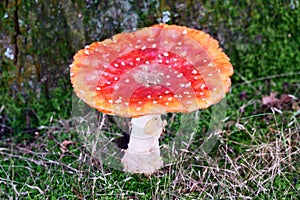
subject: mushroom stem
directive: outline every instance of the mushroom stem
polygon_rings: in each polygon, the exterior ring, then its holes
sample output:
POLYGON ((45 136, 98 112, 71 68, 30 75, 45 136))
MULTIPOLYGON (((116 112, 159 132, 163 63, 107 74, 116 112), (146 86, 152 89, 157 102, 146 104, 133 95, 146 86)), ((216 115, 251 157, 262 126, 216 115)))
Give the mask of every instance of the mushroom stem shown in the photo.
POLYGON ((160 115, 147 115, 140 117, 136 118, 132 118, 131 122, 132 128, 128 148, 125 153, 121 161, 123 163, 125 172, 136 173, 144 174, 149 175, 155 172, 164 165, 160 154, 159 142, 159 138, 166 124, 166 120, 162 121, 160 115))

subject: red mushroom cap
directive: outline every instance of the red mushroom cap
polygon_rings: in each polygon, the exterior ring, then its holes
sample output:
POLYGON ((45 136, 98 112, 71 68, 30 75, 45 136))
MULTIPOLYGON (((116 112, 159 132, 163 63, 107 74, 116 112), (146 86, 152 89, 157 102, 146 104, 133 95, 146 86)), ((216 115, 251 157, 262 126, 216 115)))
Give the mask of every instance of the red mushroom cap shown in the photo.
POLYGON ((75 93, 80 98, 88 104, 101 112, 127 117, 135 117, 152 114, 159 114, 167 112, 181 112, 188 113, 199 109, 203 109, 219 102, 229 90, 231 84, 230 77, 233 73, 233 68, 228 58, 219 46, 218 42, 205 33, 201 31, 182 26, 159 24, 129 33, 121 33, 116 35, 111 39, 107 39, 101 42, 95 42, 76 53, 70 74, 75 93))

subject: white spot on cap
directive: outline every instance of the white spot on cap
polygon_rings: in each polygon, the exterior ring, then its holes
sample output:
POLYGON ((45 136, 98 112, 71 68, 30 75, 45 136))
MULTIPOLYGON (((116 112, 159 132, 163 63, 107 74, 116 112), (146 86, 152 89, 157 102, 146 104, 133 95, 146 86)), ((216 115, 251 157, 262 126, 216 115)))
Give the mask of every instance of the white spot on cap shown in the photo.
POLYGON ((139 100, 138 104, 142 104, 141 100, 140 102, 139 100))
POLYGON ((188 95, 190 93, 187 91, 185 91, 184 94, 188 95))
POLYGON ((149 61, 145 61, 146 64, 150 64, 150 62, 149 61))
POLYGON ((162 99, 162 96, 159 96, 160 99, 162 99))
POLYGON ((166 75, 166 78, 170 78, 170 75, 166 75))
POLYGON ((168 86, 172 86, 171 85, 169 82, 165 84, 168 86))
POLYGON ((86 50, 87 49, 91 47, 88 45, 85 46, 86 50))
POLYGON ((117 90, 119 89, 119 86, 114 86, 114 89, 117 90))
POLYGON ((157 101, 153 101, 153 104, 157 104, 157 101))
POLYGON ((208 75, 209 77, 213 75, 214 74, 210 73, 208 75))
POLYGON ((172 101, 173 99, 174 98, 170 97, 169 96, 168 101, 172 101))
POLYGON ((176 44, 181 45, 182 45, 182 42, 179 42, 176 44))
POLYGON ((74 77, 74 73, 70 73, 71 78, 73 75, 74 77))
POLYGON ((169 53, 168 52, 164 52, 163 54, 165 57, 169 56, 169 53))
POLYGON ((138 57, 134 60, 139 61, 140 61, 140 58, 138 57))
POLYGON ((146 48, 146 46, 144 46, 140 49, 143 50, 147 49, 146 48))
POLYGON ((197 70, 193 70, 192 73, 193 74, 197 74, 197 70))
POLYGON ((164 44, 168 44, 168 40, 167 42, 165 39, 164 44))
POLYGON ((123 60, 121 63, 122 66, 125 66, 125 62, 123 60))
POLYGON ((147 98, 150 99, 151 99, 151 95, 148 95, 147 98))
POLYGON ((128 63, 132 66, 133 64, 133 62, 128 63))
POLYGON ((128 83, 129 83, 129 79, 126 79, 125 82, 128 83))
POLYGON ((167 64, 171 61, 168 60, 166 60, 166 64, 167 64))
POLYGON ((185 86, 185 84, 179 84, 180 87, 184 88, 185 86))
POLYGON ((202 84, 200 88, 203 89, 204 89, 206 85, 204 84, 202 84))
POLYGON ((117 43, 117 40, 113 40, 113 43, 117 43))
POLYGON ((127 106, 130 104, 127 102, 124 103, 126 107, 127 106))
POLYGON ((199 77, 194 77, 195 80, 199 79, 197 78, 199 77))
POLYGON ((191 82, 189 82, 189 83, 184 86, 186 87, 190 87, 191 86, 191 82))
POLYGON ((182 33, 183 35, 187 34, 187 30, 183 30, 182 33))
POLYGON ((137 107, 136 110, 139 111, 141 110, 141 107, 137 107))
POLYGON ((176 58, 174 58, 173 61, 175 62, 179 59, 176 58))
POLYGON ((152 48, 156 48, 156 44, 152 44, 152 48))
POLYGON ((212 91, 216 92, 217 90, 217 88, 213 88, 212 91))
POLYGON ((84 54, 89 55, 90 54, 88 50, 84 50, 84 54))
POLYGON ((72 68, 73 66, 73 64, 70 64, 69 67, 72 68))
POLYGON ((120 67, 119 66, 117 63, 113 65, 116 67, 120 67))
POLYGON ((116 103, 118 104, 123 102, 122 101, 121 99, 117 99, 115 102, 116 103))
POLYGON ((104 76, 108 76, 108 73, 106 72, 103 73, 104 76))
POLYGON ((163 93, 168 94, 170 93, 170 92, 168 90, 163 93))
POLYGON ((201 96, 205 94, 202 92, 199 93, 201 96))
POLYGON ((110 85, 112 83, 109 81, 107 81, 107 84, 110 85))
POLYGON ((213 63, 209 63, 207 66, 211 67, 215 65, 213 63))
POLYGON ((114 77, 114 80, 117 81, 118 79, 118 77, 114 77))
POLYGON ((205 63, 208 61, 205 59, 202 61, 205 63))
POLYGON ((158 63, 162 63, 163 62, 160 58, 160 60, 158 60, 158 63))
POLYGON ((109 103, 113 103, 113 101, 112 100, 108 100, 109 103))
POLYGON ((102 89, 100 87, 96 87, 97 92, 98 91, 102 89))
POLYGON ((167 102, 164 104, 168 106, 170 104, 167 102))
POLYGON ((180 78, 184 75, 181 73, 177 75, 177 78, 180 78))

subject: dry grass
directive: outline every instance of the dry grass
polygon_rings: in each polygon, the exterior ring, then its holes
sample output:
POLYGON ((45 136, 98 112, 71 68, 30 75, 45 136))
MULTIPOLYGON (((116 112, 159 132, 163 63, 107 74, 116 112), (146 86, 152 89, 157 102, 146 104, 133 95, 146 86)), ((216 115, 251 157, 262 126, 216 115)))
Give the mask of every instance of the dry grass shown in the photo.
MULTIPOLYGON (((126 174, 116 169, 109 167, 92 156, 76 132, 73 131, 71 120, 57 121, 48 127, 44 127, 28 142, 15 144, 12 137, 1 142, 0 155, 0 199, 50 199, 54 197, 58 199, 296 199, 300 198, 300 142, 299 99, 294 99, 292 104, 285 104, 281 107, 261 106, 261 99, 267 92, 260 92, 259 97, 253 96, 243 101, 236 100, 229 102, 223 130, 219 135, 219 141, 210 153, 206 155, 202 154, 197 140, 187 144, 188 148, 184 152, 174 163, 169 164, 152 176, 126 174), (43 130, 45 134, 40 134, 43 130)), ((102 131, 111 132, 115 128, 111 122, 98 118, 102 131)), ((292 87, 296 97, 299 91, 298 87, 292 87)), ((205 122, 201 127, 200 134, 205 128, 205 122)), ((176 121, 173 115, 170 120, 176 121)), ((253 92, 257 87, 253 86, 253 92)), ((241 91, 235 91, 236 95, 241 91)), ((248 95, 253 94, 248 91, 248 95)))
MULTIPOLYGON (((298 182, 300 169, 300 146, 299 123, 295 118, 291 118, 288 128, 284 128, 278 123, 276 129, 271 129, 266 132, 252 128, 248 128, 242 124, 235 124, 233 131, 223 131, 220 138, 220 142, 213 152, 208 155, 203 156, 197 149, 191 150, 180 157, 176 163, 169 165, 152 177, 145 177, 141 175, 135 175, 125 174, 116 170, 105 169, 99 162, 92 158, 85 148, 78 143, 67 147, 66 153, 60 150, 64 135, 70 130, 63 130, 66 125, 50 129, 47 136, 39 138, 34 144, 40 146, 22 147, 11 144, 1 148, 0 153, 2 160, 0 181, 2 185, 0 192, 0 197, 24 197, 28 195, 32 197, 53 196, 51 190, 55 191, 60 187, 65 187, 58 196, 65 199, 74 198, 84 199, 97 198, 124 198, 141 199, 151 197, 155 199, 163 198, 168 199, 190 199, 194 198, 203 199, 251 199, 255 198, 272 199, 281 199, 285 197, 289 199, 297 199, 300 193, 300 187, 298 182), (232 140, 231 135, 237 131, 250 137, 251 143, 232 140), (26 178, 18 177, 28 173, 26 178), (241 150, 235 149, 240 146, 241 150), (50 138, 52 144, 48 143, 50 138)), ((272 116, 275 120, 278 114, 273 112, 272 116)))

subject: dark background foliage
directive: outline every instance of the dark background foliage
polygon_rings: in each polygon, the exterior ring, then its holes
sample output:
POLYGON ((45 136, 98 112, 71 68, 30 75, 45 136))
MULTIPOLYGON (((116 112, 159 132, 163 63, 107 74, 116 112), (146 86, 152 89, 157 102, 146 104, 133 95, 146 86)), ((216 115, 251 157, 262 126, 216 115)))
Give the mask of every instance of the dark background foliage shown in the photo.
POLYGON ((300 70, 300 34, 298 34, 300 21, 298 3, 293 1, 197 1, 193 0, 185 1, 152 0, 144 1, 110 1, 106 0, 76 1, 65 0, 61 1, 50 0, 36 1, 7 0, 0 3, 0 41, 0 57, 1 105, 2 135, 9 133, 32 132, 40 126, 49 124, 50 118, 67 118, 70 114, 70 99, 72 91, 69 81, 69 65, 75 52, 93 41, 100 41, 117 33, 155 24, 169 18, 166 23, 183 25, 206 31, 219 41, 224 50, 230 57, 236 72, 239 76, 233 76, 233 82, 238 82, 276 74, 289 73, 300 70), (6 56, 5 51, 11 51, 12 60, 6 56))

